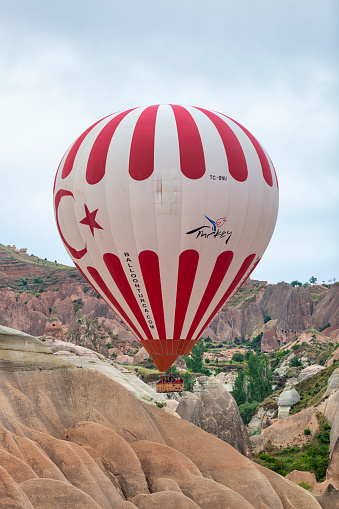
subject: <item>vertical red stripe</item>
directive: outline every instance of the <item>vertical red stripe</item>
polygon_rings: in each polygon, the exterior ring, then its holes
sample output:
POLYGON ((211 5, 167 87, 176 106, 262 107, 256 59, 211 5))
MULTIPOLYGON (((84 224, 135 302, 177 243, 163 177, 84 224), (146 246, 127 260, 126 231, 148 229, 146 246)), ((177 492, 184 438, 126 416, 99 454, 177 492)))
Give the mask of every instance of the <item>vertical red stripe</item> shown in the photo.
POLYGON ((217 259, 210 278, 207 286, 199 306, 187 335, 187 339, 192 339, 194 332, 202 319, 207 309, 219 288, 230 265, 233 258, 233 251, 225 251, 220 254, 217 259))
POLYGON ((146 108, 141 114, 136 124, 133 135, 131 144, 129 166, 129 173, 132 178, 139 181, 147 179, 154 172, 154 150, 155 128, 158 105, 154 105, 146 108))
POLYGON ((71 148, 66 159, 65 163, 63 168, 61 177, 64 179, 70 174, 73 168, 74 161, 79 148, 82 142, 87 135, 96 125, 107 117, 105 117, 96 122, 85 131, 82 134, 75 142, 71 148))
POLYGON ((179 146, 181 171, 187 178, 194 179, 199 179, 204 175, 206 170, 205 165, 205 161, 202 143, 199 131, 195 122, 192 116, 184 107, 176 105, 171 105, 173 110, 177 126, 179 146))
POLYGON ((114 281, 118 287, 122 295, 125 299, 135 317, 138 321, 145 334, 148 339, 153 339, 151 333, 147 324, 144 316, 139 306, 135 296, 128 281, 119 258, 115 255, 111 253, 106 253, 103 257, 104 262, 110 273, 114 281))
POLYGON ((273 181, 271 169, 268 160, 264 151, 260 144, 252 134, 243 126, 239 123, 233 119, 224 115, 227 118, 229 118, 243 130, 251 141, 258 155, 261 164, 263 176, 267 184, 272 187, 273 185, 273 181))
POLYGON ((248 170, 243 150, 239 141, 232 129, 216 114, 208 110, 201 108, 197 108, 209 118, 216 128, 220 136, 224 146, 227 157, 230 175, 236 180, 240 182, 246 181, 248 174, 248 170))
MULTIPOLYGON (((103 293, 109 302, 105 301, 111 306, 113 310, 117 312, 125 322, 133 331, 136 336, 141 340, 141 336, 125 312, 112 294, 104 281, 101 277, 99 273, 94 267, 88 266, 87 269, 91 276, 99 287, 101 291, 97 292, 102 296, 103 293)), ((94 284, 90 283, 92 286, 94 284)))
POLYGON ((199 259, 199 253, 194 250, 186 250, 180 254, 179 258, 178 277, 176 301, 175 316, 174 331, 173 337, 179 340, 181 333, 192 289, 199 259))
POLYGON ((163 306, 160 271, 158 256, 155 252, 146 250, 139 254, 139 261, 146 289, 150 303, 160 339, 165 339, 166 337, 164 314, 163 306))
MULTIPOLYGON (((221 308, 225 303, 234 290, 235 290, 247 271, 256 255, 252 254, 245 259, 243 263, 231 284, 222 298, 201 329, 196 337, 199 338, 200 336, 216 314, 221 308)), ((249 273, 246 278, 244 278, 240 285, 238 290, 250 275, 260 260, 258 260, 255 264, 252 269, 249 273)))
POLYGON ((101 181, 105 174, 107 155, 112 138, 118 126, 125 116, 134 109, 130 109, 119 114, 109 121, 100 132, 95 140, 88 159, 86 171, 86 179, 89 184, 93 185, 101 181))

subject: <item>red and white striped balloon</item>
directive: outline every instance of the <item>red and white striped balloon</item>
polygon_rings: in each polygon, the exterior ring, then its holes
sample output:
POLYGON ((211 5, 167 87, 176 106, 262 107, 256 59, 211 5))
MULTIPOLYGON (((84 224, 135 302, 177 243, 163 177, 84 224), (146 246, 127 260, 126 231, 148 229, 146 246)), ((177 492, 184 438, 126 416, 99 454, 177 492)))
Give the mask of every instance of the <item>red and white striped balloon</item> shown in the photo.
POLYGON ((275 226, 278 207, 278 185, 272 162, 263 148, 250 132, 237 122, 222 114, 201 108, 175 105, 159 105, 132 109, 110 115, 92 125, 70 147, 60 163, 55 180, 54 197, 56 222, 65 247, 78 269, 132 331, 152 357, 159 370, 166 371, 179 355, 188 353, 216 313, 239 288, 259 262, 270 240, 275 226))

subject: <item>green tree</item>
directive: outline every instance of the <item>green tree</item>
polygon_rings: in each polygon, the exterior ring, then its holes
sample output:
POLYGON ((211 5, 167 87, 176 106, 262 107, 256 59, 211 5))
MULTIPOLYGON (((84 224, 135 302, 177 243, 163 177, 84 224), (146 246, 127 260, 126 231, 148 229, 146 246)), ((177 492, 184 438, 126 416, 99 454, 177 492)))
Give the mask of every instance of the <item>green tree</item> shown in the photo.
POLYGON ((313 285, 317 283, 317 278, 313 276, 309 278, 309 282, 313 285))
POLYGON ((245 403, 247 398, 245 374, 243 370, 240 370, 234 384, 232 394, 238 406, 245 403))
POLYGON ((243 362, 245 358, 243 354, 237 352, 235 353, 234 353, 232 357, 232 361, 237 362, 243 362))
POLYGON ((298 286, 302 286, 302 283, 297 280, 295 280, 291 282, 291 286, 294 287, 298 286))
POLYGON ((175 364, 171 364, 173 365, 166 371, 166 375, 171 374, 179 374, 177 367, 175 364))
POLYGON ((246 402, 243 404, 239 406, 239 411, 243 421, 246 426, 250 421, 259 405, 260 404, 256 401, 251 401, 253 402, 246 402))
POLYGON ((272 391, 272 374, 268 357, 265 355, 257 355, 250 353, 248 361, 248 373, 247 396, 249 402, 255 401, 262 402, 272 391))
POLYGON ((183 387, 184 391, 194 392, 194 386, 196 382, 195 377, 188 372, 187 371, 184 375, 183 380, 183 387))
POLYGON ((195 373, 202 373, 204 372, 203 363, 203 354, 205 350, 204 344, 202 340, 203 339, 199 339, 195 346, 193 348, 191 352, 191 357, 184 357, 186 362, 187 368, 191 371, 195 373))
POLYGON ((290 367, 299 367, 303 366, 302 362, 298 359, 298 357, 294 356, 296 357, 293 357, 289 364, 290 367))

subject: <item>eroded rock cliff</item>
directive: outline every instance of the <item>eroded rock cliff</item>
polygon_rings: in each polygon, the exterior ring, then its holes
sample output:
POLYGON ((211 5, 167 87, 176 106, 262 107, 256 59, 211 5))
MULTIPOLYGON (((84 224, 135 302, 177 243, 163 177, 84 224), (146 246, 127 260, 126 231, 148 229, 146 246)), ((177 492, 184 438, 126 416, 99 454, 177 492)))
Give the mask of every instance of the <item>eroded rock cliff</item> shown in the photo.
POLYGON ((168 508, 237 509, 266 508, 277 509, 306 507, 313 509, 320 507, 316 500, 302 488, 274 473, 253 463, 226 443, 183 420, 173 417, 156 407, 141 402, 119 384, 92 370, 50 364, 47 369, 34 369, 34 356, 40 348, 45 351, 40 354, 58 361, 44 346, 21 336, 17 344, 13 335, 7 344, 2 337, 0 356, 4 355, 4 350, 18 352, 24 343, 31 352, 31 370, 16 370, 16 357, 12 357, 12 370, 0 372, 0 498, 2 507, 29 509, 55 509, 76 508, 87 509, 168 508))

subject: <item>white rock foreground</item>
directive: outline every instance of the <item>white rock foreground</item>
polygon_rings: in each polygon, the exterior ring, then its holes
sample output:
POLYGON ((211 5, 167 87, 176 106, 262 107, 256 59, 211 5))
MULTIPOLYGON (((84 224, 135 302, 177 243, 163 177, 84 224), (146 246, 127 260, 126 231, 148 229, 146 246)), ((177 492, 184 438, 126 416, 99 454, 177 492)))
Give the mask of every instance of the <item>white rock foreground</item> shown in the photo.
POLYGON ((162 394, 157 392, 138 377, 127 369, 114 364, 111 360, 107 359, 102 355, 91 350, 77 345, 52 338, 41 338, 41 340, 24 333, 4 326, 0 326, 0 350, 2 351, 0 359, 0 369, 11 371, 37 369, 44 369, 68 367, 71 365, 78 368, 87 368, 99 372, 123 386, 133 394, 136 398, 148 403, 165 403, 168 399, 162 394))
POLYGON ((167 401, 166 396, 157 392, 151 387, 145 383, 138 377, 130 371, 116 364, 102 355, 91 350, 74 344, 69 342, 65 342, 51 338, 43 338, 45 346, 49 348, 53 353, 63 360, 79 368, 86 368, 96 370, 125 387, 128 390, 137 398, 148 403, 154 403, 159 402, 163 403, 167 401))
POLYGON ((171 509, 320 509, 319 503, 305 490, 275 473, 256 464, 239 453, 228 444, 182 419, 177 419, 158 408, 137 399, 117 382, 94 369, 80 368, 67 362, 34 338, 2 329, 0 337, 0 509, 156 509, 162 508, 171 509))

